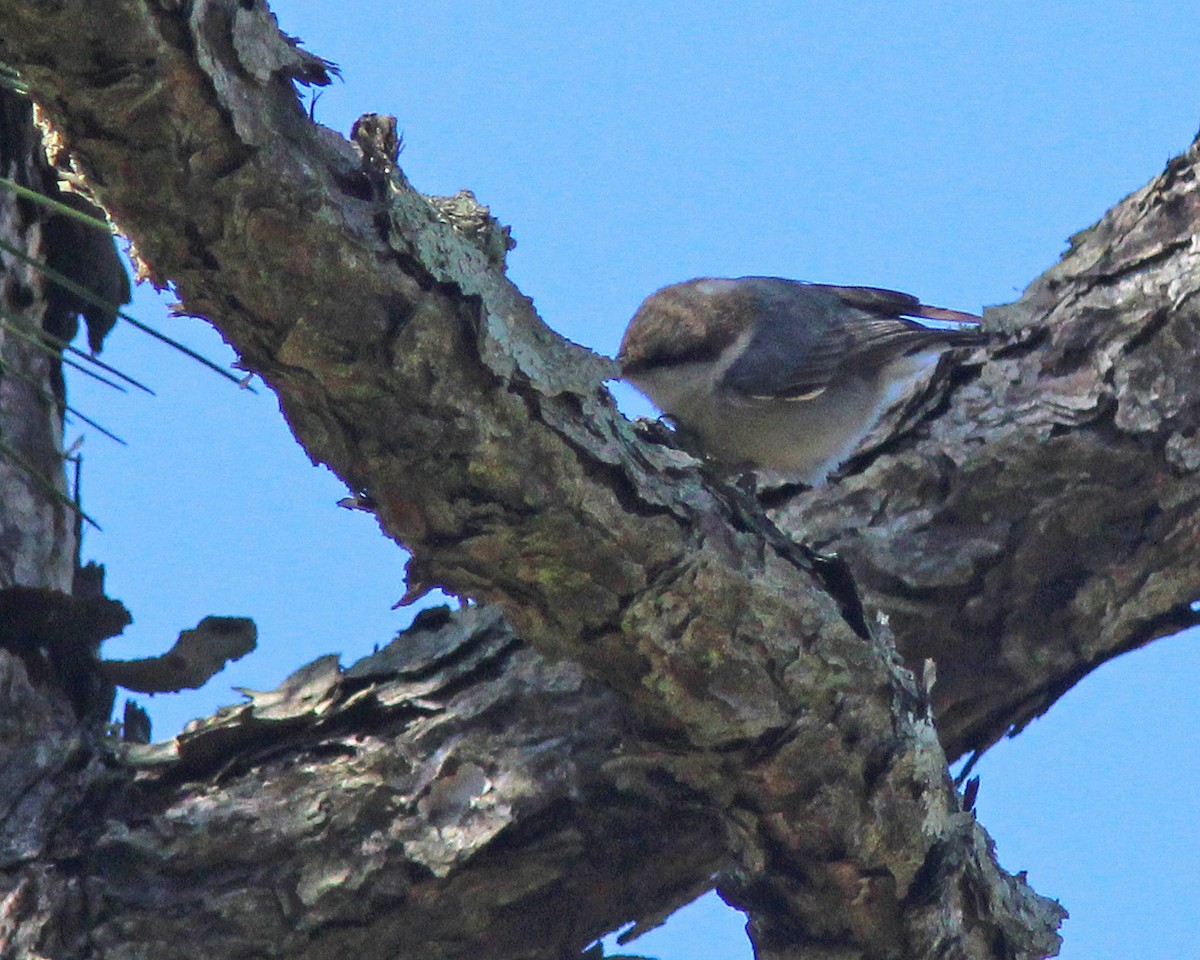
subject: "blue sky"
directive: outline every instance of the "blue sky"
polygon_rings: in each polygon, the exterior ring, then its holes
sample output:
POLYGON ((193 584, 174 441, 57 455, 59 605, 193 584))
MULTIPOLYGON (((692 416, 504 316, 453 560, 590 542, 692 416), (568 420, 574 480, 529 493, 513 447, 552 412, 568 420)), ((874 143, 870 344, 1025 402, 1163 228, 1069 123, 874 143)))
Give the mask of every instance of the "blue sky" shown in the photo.
MULTIPOLYGON (((761 274, 896 287, 932 303, 969 310, 1009 300, 1058 257, 1066 241, 1187 146, 1200 123, 1200 6, 1162 2, 850 3, 654 2, 583 5, 519 0, 398 4, 350 0, 278 0, 281 26, 345 71, 315 105, 317 119, 342 132, 364 111, 397 114, 407 144, 401 162, 418 190, 446 195, 468 187, 514 230, 510 273, 556 331, 611 355, 636 304, 656 287, 691 276, 761 274)), ((114 395, 73 379, 73 402, 131 441, 128 450, 90 433, 85 443, 84 506, 105 528, 88 534, 83 555, 108 564, 110 593, 130 606, 136 624, 105 648, 110 657, 157 652, 209 613, 253 616, 260 627, 260 649, 196 694, 152 700, 157 736, 170 735, 187 719, 237 699, 230 686, 268 687, 317 654, 338 650, 350 662, 406 624, 412 612, 389 609, 403 591, 403 553, 380 537, 371 517, 335 508, 344 489, 292 442, 271 395, 249 396, 128 328, 117 328, 104 357, 155 385, 159 398, 114 395)), ((1194 796, 1200 772, 1197 639, 1185 635, 1125 657, 1088 679, 1020 737, 997 747, 980 763, 979 817, 997 841, 1001 862, 1070 909, 1063 955, 1071 960, 1172 960, 1193 954, 1200 889, 1200 836, 1194 796)), ((751 955, 738 916, 710 896, 632 948, 668 960, 737 960, 751 955)), ((136 314, 218 358, 231 358, 217 336, 197 321, 166 318, 160 301, 140 290, 136 314)), ((629 391, 619 391, 627 411, 648 411, 629 391)))

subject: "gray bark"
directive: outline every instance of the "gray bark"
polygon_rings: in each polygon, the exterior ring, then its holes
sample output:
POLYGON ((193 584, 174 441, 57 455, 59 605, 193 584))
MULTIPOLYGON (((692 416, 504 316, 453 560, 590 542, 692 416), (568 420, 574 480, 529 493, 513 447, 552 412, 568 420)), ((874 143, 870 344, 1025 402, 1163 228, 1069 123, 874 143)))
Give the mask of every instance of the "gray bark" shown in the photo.
POLYGON ((650 922, 713 883, 748 913, 759 957, 1041 957, 1055 951, 1061 909, 997 867, 988 839, 948 782, 945 757, 984 747, 1037 712, 1102 660, 1189 623, 1198 585, 1194 528, 1196 407, 1187 377, 1195 355, 1196 148, 1107 216, 1015 305, 988 315, 997 340, 971 363, 942 373, 894 434, 822 492, 778 492, 770 500, 785 537, 750 499, 618 415, 602 385, 610 364, 553 335, 503 274, 503 232, 467 201, 431 203, 391 169, 385 124, 361 124, 356 148, 303 115, 289 80, 320 80, 322 65, 280 38, 262 6, 212 0, 185 5, 71 1, 0 9, 0 35, 98 196, 132 238, 154 276, 174 282, 187 308, 208 318, 277 395, 298 441, 373 505, 384 532, 411 549, 410 594, 438 585, 489 605, 443 623, 425 621, 381 659, 342 675, 328 659, 161 747, 111 750, 63 717, 54 687, 32 681, 10 657, 4 688, 34 722, 12 738, 41 738, 58 764, 37 773, 36 819, 4 817, 3 835, 26 837, 1 866, 0 942, 9 951, 68 957, 422 956, 567 957, 627 918, 650 922))
MULTIPOLYGON (((67 490, 63 459, 61 413, 53 397, 57 360, 34 339, 42 327, 45 306, 43 280, 35 269, 1 252, 4 314, 0 329, 0 487, 4 491, 0 522, 0 588, 17 585, 71 591, 75 563, 75 515, 51 490, 65 497, 67 490)), ((31 122, 29 103, 4 93, 0 97, 0 175, 43 191, 54 189, 31 122)), ((33 257, 42 255, 43 210, 7 191, 0 191, 0 238, 33 257)))

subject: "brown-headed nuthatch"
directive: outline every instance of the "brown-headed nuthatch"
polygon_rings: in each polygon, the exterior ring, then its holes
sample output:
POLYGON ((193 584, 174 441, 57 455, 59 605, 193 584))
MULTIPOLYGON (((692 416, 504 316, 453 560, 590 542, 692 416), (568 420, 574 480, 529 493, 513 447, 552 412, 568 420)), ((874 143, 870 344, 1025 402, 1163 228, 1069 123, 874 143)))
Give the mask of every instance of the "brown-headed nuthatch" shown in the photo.
POLYGON ((701 278, 665 287, 644 301, 627 327, 618 356, 623 378, 647 395, 703 453, 730 466, 770 468, 816 485, 852 453, 888 407, 940 350, 982 342, 975 315, 924 305, 911 296, 886 289, 809 284, 770 276, 732 279, 701 278), (961 325, 947 330, 928 327, 914 321, 915 317, 961 325))

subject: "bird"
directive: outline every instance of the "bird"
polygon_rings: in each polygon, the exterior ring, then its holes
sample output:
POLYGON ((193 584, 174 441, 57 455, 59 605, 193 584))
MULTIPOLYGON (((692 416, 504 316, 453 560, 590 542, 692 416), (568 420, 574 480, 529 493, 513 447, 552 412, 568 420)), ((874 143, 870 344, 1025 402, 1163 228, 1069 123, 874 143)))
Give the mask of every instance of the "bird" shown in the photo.
POLYGON ((769 469, 812 487, 826 482, 830 473, 849 457, 886 410, 941 351, 983 343, 977 315, 924 304, 914 296, 883 288, 818 284, 775 277, 753 276, 736 278, 701 277, 661 288, 642 303, 627 326, 617 357, 622 379, 639 388, 701 453, 730 469, 769 469), (944 329, 922 325, 915 318, 952 324, 944 329))

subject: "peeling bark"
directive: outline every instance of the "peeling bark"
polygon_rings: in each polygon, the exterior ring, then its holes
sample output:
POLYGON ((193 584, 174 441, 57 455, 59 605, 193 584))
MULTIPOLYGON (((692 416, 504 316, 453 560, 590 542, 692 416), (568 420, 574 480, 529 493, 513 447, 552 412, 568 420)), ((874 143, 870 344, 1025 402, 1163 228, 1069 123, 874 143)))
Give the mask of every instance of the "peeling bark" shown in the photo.
POLYGON ((490 605, 441 624, 421 623, 384 659, 342 674, 326 659, 162 746, 113 748, 62 722, 55 689, 36 689, 13 663, 8 688, 39 723, 12 736, 13 757, 41 735, 59 761, 30 775, 46 792, 30 828, 6 815, 0 833, 30 837, 1 867, 0 944, 59 957, 427 956, 556 957, 578 955, 593 938, 629 918, 649 922, 713 884, 748 913, 760 957, 1040 957, 1055 952, 1061 909, 997 867, 989 840, 948 783, 945 755, 983 748, 1036 714, 1099 662, 1188 623, 1196 594, 1195 409, 1188 380, 1195 349, 1195 148, 1089 232, 1016 304, 987 315, 996 341, 968 364, 942 371, 896 431, 828 488, 771 498, 784 537, 745 493, 711 480, 695 461, 619 418, 602 384, 612 365, 553 335, 503 273, 503 234, 462 197, 434 204, 391 168, 386 137, 362 136, 358 149, 303 115, 290 81, 320 81, 322 64, 279 36, 262 5, 206 0, 187 5, 68 0, 48 9, 0 9, 0 36, 98 197, 133 239, 152 276, 174 283, 186 308, 209 319, 276 394, 298 441, 376 511, 382 530, 411 550, 410 596, 436 585, 490 605))

